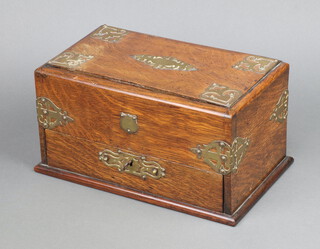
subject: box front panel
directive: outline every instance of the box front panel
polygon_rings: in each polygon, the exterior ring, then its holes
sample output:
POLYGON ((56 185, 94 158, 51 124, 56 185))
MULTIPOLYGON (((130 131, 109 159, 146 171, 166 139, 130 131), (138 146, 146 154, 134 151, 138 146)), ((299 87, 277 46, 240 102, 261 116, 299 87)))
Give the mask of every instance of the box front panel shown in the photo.
POLYGON ((170 162, 156 158, 143 154, 145 163, 132 170, 120 169, 121 166, 130 168, 129 164, 125 165, 124 161, 127 157, 121 157, 121 154, 141 156, 140 154, 132 151, 122 150, 121 151, 117 148, 83 139, 73 137, 54 131, 46 130, 46 141, 48 165, 105 181, 128 188, 186 203, 211 210, 221 212, 223 204, 222 201, 222 177, 210 171, 200 170, 184 165, 170 162), (151 166, 151 171, 144 169, 151 166), (153 170, 161 171, 161 175, 153 170), (143 174, 148 171, 150 174, 143 174))
POLYGON ((55 131, 61 132, 76 137, 134 151, 159 158, 189 165, 193 167, 205 170, 212 170, 210 166, 199 159, 191 149, 204 144, 208 144, 215 140, 230 142, 231 134, 231 120, 227 118, 204 109, 194 109, 168 102, 150 98, 132 93, 120 91, 90 83, 85 83, 46 75, 42 80, 37 79, 37 96, 41 101, 41 97, 47 98, 64 112, 67 112, 66 120, 62 120, 62 124, 51 128, 55 131))

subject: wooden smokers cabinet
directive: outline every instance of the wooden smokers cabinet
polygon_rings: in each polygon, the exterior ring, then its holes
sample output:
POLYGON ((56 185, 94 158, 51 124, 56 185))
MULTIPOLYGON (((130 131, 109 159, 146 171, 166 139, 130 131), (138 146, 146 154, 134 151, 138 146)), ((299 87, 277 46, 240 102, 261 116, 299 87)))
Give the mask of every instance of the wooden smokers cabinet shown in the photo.
POLYGON ((35 167, 35 171, 84 185, 114 193, 230 225, 235 225, 251 207, 288 167, 294 160, 286 155, 286 136, 288 105, 288 64, 275 59, 224 50, 161 38, 103 25, 74 45, 39 68, 35 71, 37 113, 40 135, 42 162, 35 167))

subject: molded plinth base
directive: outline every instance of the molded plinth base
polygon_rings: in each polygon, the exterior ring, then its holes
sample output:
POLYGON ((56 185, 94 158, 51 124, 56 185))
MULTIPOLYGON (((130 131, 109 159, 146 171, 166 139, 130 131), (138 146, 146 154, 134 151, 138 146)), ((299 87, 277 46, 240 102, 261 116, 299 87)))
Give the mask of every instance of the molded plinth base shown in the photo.
POLYGON ((36 165, 34 169, 36 172, 66 180, 90 187, 128 197, 156 205, 168 208, 203 218, 232 226, 235 226, 241 219, 272 185, 293 162, 293 157, 285 157, 264 180, 251 194, 235 212, 231 215, 215 212, 190 205, 159 197, 127 188, 121 187, 111 183, 95 179, 67 171, 41 164, 36 165))

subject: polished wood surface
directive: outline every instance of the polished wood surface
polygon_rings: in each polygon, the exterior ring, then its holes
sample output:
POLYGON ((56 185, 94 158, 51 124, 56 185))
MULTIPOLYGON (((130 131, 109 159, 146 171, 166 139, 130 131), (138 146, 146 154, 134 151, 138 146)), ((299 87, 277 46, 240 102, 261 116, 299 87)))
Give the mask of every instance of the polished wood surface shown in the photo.
MULTIPOLYGON (((46 144, 45 129, 39 125, 38 124, 39 135, 40 145, 41 163, 46 164, 47 164, 47 155, 46 144)), ((40 74, 35 74, 35 81, 38 82, 42 84, 45 76, 40 74)))
POLYGON ((235 128, 233 136, 246 137, 250 139, 250 146, 236 174, 231 174, 225 177, 225 212, 232 214, 264 179, 272 170, 286 155, 286 121, 282 123, 270 121, 270 117, 281 95, 288 87, 288 66, 278 78, 265 88, 263 92, 259 95, 236 115, 234 122, 235 128))
POLYGON ((143 193, 143 192, 130 189, 107 182, 95 179, 56 168, 50 167, 43 164, 39 164, 34 167, 36 172, 44 174, 66 180, 90 187, 109 192, 131 198, 178 211, 182 212, 202 218, 228 225, 235 226, 272 185, 293 162, 292 157, 285 157, 274 169, 255 190, 244 202, 242 206, 238 208, 233 215, 226 214, 192 206, 188 204, 179 202, 175 200, 167 199, 156 196, 143 193))
POLYGON ((241 61, 250 54, 241 53, 183 42, 129 31, 129 33, 116 43, 111 43, 98 39, 93 38, 90 34, 65 51, 70 51, 82 54, 94 56, 94 58, 82 64, 73 70, 100 77, 104 77, 111 80, 121 81, 124 84, 135 85, 150 89, 163 91, 167 93, 198 99, 205 89, 213 83, 217 83, 244 92, 248 90, 264 76, 263 74, 234 69, 232 66, 241 61), (155 69, 132 58, 133 55, 143 55, 166 56, 173 57, 192 65, 199 70, 194 71, 185 71, 165 70, 155 69))
POLYGON ((257 97, 261 95, 264 90, 270 85, 274 83, 278 78, 289 70, 289 64, 282 62, 279 65, 267 74, 255 85, 244 95, 240 98, 238 102, 230 108, 228 114, 231 116, 237 115, 239 113, 246 107, 252 103, 257 97))
MULTIPOLYGON (((123 172, 119 172, 117 168, 104 165, 99 159, 98 152, 108 149, 116 152, 118 148, 107 146, 107 145, 69 136, 55 131, 46 130, 46 140, 48 165, 58 168, 85 175, 98 179, 107 181, 127 188, 134 189, 147 193, 172 199, 216 211, 222 211, 222 176, 210 171, 199 170, 189 166, 170 162, 157 158, 146 156, 148 161, 154 161, 160 164, 165 170, 165 177, 158 179, 148 178, 144 180, 140 177, 123 172)), ((133 151, 125 151, 134 154, 140 154, 133 151)))
POLYGON ((137 95, 133 92, 129 93, 125 92, 118 92, 116 88, 101 88, 94 85, 89 85, 79 81, 46 75, 45 82, 41 81, 36 81, 37 96, 44 96, 50 99, 59 107, 68 112, 68 115, 74 119, 74 121, 65 126, 61 126, 54 129, 56 131, 68 134, 73 136, 107 144, 112 146, 135 151, 148 155, 190 165, 199 168, 210 171, 210 167, 197 157, 190 149, 195 147, 199 144, 207 144, 214 140, 221 140, 230 142, 231 136, 231 120, 228 116, 218 115, 205 109, 186 108, 185 106, 174 105, 169 102, 161 102, 156 99, 143 98, 143 95, 137 95), (138 132, 134 134, 129 134, 120 128, 120 116, 121 112, 137 115, 139 128, 138 132))
POLYGON ((234 69, 232 66, 247 56, 247 54, 212 48, 131 32, 117 43, 110 43, 88 36, 67 50, 95 57, 75 68, 65 68, 48 64, 37 69, 35 73, 36 87, 36 96, 49 98, 57 106, 67 112, 74 122, 48 130, 39 127, 42 163, 36 167, 36 171, 90 186, 192 214, 201 217, 231 225, 235 225, 288 166, 292 163, 293 159, 286 156, 286 132, 287 122, 279 123, 268 120, 282 92, 288 88, 288 64, 280 62, 268 73, 262 74, 234 69), (249 138, 250 142, 247 152, 239 166, 238 172, 223 176, 217 173, 207 164, 189 150, 199 145, 206 145, 216 140, 231 144, 236 137, 249 138), (106 148, 122 150, 145 156, 158 162, 166 168, 167 174, 165 178, 159 180, 149 179, 144 181, 138 177, 119 172, 114 168, 109 168, 98 160, 98 152, 106 148), (136 54, 144 54, 175 57, 198 68, 196 71, 180 71, 155 69, 131 58, 136 54), (217 83, 242 92, 242 96, 230 107, 226 107, 201 100, 198 96, 213 83, 217 83), (120 116, 122 112, 138 116, 138 133, 130 134, 120 128, 120 116))

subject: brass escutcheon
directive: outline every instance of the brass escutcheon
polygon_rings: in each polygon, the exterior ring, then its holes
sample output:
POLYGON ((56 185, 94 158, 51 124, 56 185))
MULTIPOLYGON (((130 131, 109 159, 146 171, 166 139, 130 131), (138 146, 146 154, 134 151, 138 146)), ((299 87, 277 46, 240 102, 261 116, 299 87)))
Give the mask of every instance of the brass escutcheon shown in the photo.
POLYGON ((147 161, 144 156, 136 155, 121 151, 122 150, 117 150, 117 152, 112 151, 108 149, 99 152, 99 160, 109 167, 113 167, 117 168, 121 172, 123 172, 137 176, 138 176, 145 180, 148 176, 155 179, 159 179, 165 176, 165 169, 159 165, 156 161, 147 161))
POLYGON ((129 114, 122 112, 120 115, 120 127, 126 132, 130 134, 136 133, 137 132, 139 128, 138 123, 138 116, 136 115, 129 114))

